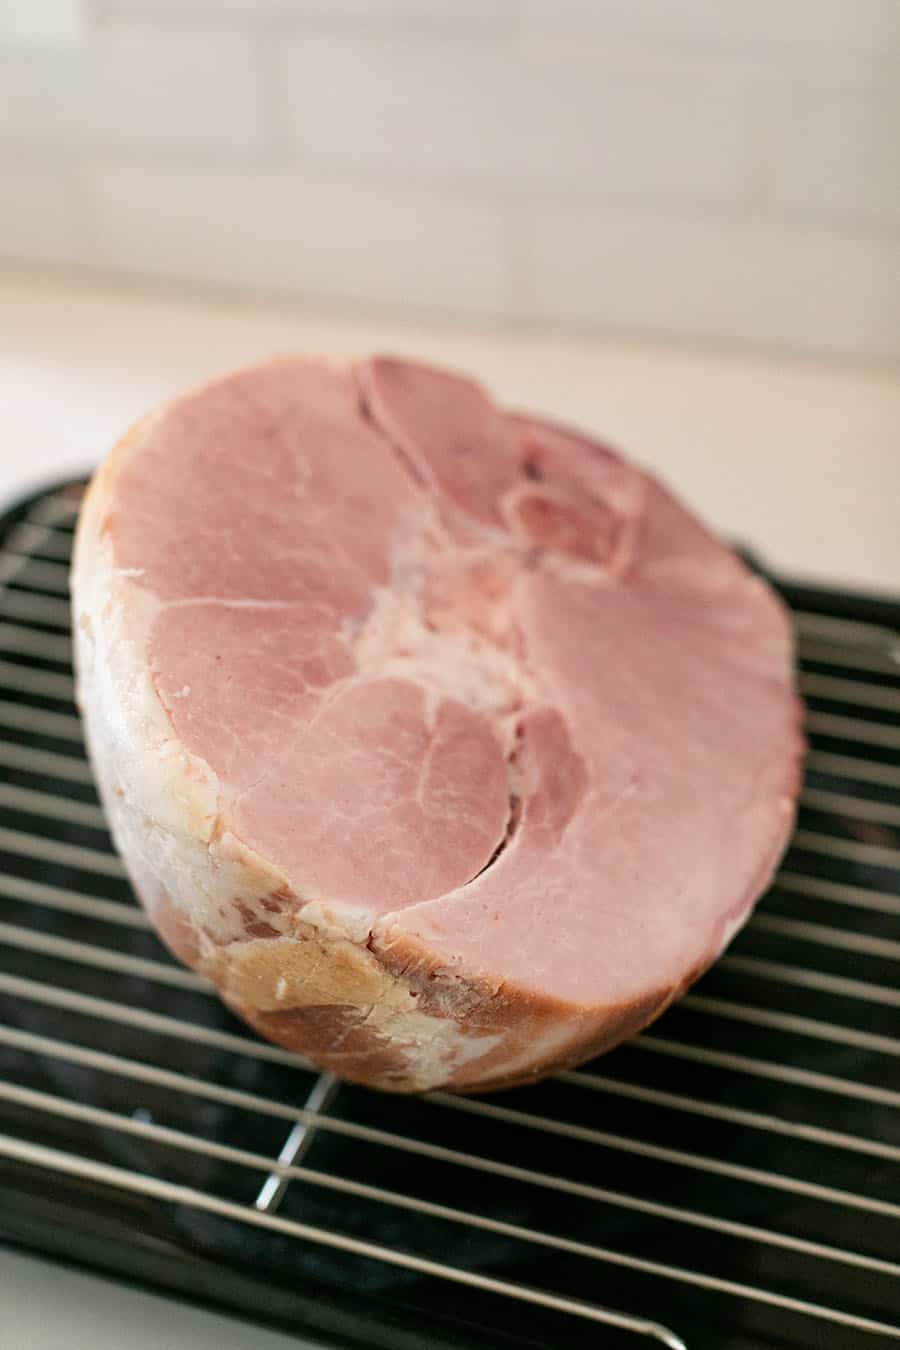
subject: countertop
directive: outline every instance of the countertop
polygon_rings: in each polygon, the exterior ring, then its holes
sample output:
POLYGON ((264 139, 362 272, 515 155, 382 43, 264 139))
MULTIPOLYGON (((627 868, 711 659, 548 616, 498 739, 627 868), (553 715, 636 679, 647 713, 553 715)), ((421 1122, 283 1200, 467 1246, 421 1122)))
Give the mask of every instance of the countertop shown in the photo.
MULTIPOLYGON (((588 427, 664 476, 708 521, 785 574, 898 593, 900 584, 900 378, 897 371, 738 351, 690 349, 658 343, 444 327, 150 292, 130 292, 93 283, 0 276, 0 502, 45 482, 87 471, 145 409, 185 385, 278 352, 309 350, 352 353, 375 349, 414 354, 478 373, 503 401, 588 427)), ((62 1343, 79 1350, 119 1346, 125 1334, 131 1350, 286 1349, 298 1341, 0 1249, 0 1308, 5 1342, 22 1350, 53 1350, 62 1343)))

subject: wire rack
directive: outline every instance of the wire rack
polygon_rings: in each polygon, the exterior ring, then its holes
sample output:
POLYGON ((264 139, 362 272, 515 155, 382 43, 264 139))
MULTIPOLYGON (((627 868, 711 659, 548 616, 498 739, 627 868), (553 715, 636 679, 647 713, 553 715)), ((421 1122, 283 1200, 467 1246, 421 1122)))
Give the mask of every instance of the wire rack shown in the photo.
POLYGON ((68 564, 79 486, 35 496, 8 515, 0 545, 0 1165, 4 1199, 0 1232, 10 1239, 321 1337, 329 1344, 404 1347, 687 1347, 691 1350, 884 1346, 900 1342, 900 711, 900 608, 872 600, 786 588, 795 608, 811 750, 797 834, 774 887, 726 956, 661 1022, 612 1055, 533 1087, 482 1100, 441 1094, 399 1100, 347 1085, 247 1033, 222 1007, 204 980, 176 965, 151 934, 111 846, 83 750, 70 670, 68 564))

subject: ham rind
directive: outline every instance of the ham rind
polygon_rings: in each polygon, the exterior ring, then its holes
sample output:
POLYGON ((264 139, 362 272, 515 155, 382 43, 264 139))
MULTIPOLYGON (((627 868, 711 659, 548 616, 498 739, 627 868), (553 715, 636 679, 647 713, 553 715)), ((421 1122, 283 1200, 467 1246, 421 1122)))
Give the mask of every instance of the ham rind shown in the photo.
POLYGON ((116 842, 151 921, 176 955, 212 980, 229 1006, 265 1036, 350 1079, 391 1090, 475 1090, 523 1083, 609 1047, 646 1025, 718 957, 769 881, 792 828, 802 748, 788 621, 775 594, 652 479, 594 440, 551 422, 501 411, 474 382, 390 357, 349 364, 297 357, 273 362, 211 383, 142 420, 95 475, 80 521, 73 578, 78 685, 90 750, 116 842))

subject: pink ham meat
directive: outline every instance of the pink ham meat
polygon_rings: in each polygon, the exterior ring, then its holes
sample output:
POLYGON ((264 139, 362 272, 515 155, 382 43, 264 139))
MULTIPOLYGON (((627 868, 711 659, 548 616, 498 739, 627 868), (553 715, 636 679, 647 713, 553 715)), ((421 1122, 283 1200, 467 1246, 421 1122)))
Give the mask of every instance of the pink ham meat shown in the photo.
POLYGON ((801 751, 788 624, 776 597, 651 479, 591 439, 538 419, 502 413, 474 383, 401 360, 378 358, 352 366, 297 357, 221 379, 144 419, 115 449, 90 488, 79 529, 74 580, 79 688, 94 765, 117 843, 150 918, 176 955, 214 981, 227 1004, 264 1035, 356 1081, 394 1090, 491 1088, 523 1082, 612 1046, 653 1019, 719 955, 769 880, 791 830, 801 751))

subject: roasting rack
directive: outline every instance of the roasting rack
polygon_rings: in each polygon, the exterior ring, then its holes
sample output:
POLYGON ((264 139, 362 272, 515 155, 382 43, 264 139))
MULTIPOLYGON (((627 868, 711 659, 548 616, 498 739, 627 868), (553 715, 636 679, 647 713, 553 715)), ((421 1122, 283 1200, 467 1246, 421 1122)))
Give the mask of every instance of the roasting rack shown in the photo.
POLYGON ((773 888, 726 956, 662 1021, 613 1054, 536 1086, 488 1098, 393 1098, 344 1084, 254 1037, 225 1011, 203 980, 176 965, 150 932, 109 842, 73 707, 67 579, 78 485, 65 485, 24 501, 3 519, 0 547, 0 1231, 3 1239, 312 1337, 326 1346, 429 1350, 684 1348, 691 1350, 866 1350, 900 1343, 900 604, 784 585, 795 614, 811 748, 798 830, 773 888))

